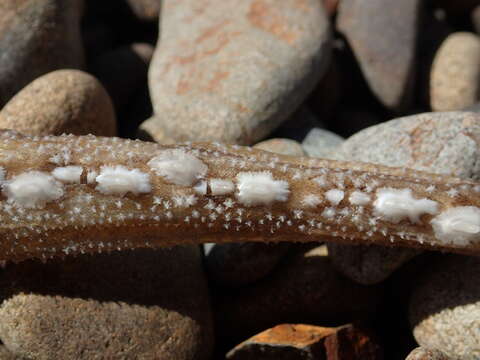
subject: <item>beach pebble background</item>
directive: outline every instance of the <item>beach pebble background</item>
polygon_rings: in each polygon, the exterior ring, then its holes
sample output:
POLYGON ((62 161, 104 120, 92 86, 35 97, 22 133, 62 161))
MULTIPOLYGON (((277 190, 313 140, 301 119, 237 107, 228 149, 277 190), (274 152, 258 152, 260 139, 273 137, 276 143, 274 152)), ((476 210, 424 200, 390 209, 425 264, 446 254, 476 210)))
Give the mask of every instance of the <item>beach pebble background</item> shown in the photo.
MULTIPOLYGON (((0 127, 32 135, 85 134, 130 138, 167 144, 189 141, 212 141, 249 146, 280 154, 366 162, 409 168, 480 181, 480 0, 180 0, 0 0, 0 127)), ((307 359, 472 360, 480 358, 480 261, 474 257, 390 247, 330 243, 327 236, 324 243, 295 244, 296 238, 281 244, 268 244, 268 237, 258 243, 208 244, 157 250, 145 249, 4 265, 0 273, 0 360, 7 359, 133 359, 188 360, 307 359)))

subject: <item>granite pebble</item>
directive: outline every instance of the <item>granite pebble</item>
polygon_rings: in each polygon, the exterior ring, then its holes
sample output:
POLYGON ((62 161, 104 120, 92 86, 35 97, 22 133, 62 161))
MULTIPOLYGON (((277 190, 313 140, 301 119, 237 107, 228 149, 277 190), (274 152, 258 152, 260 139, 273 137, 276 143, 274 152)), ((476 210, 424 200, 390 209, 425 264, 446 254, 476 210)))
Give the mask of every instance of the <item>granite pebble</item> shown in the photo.
POLYGON ((14 96, 4 107, 0 112, 0 128, 6 128, 32 135, 59 135, 63 133, 70 133, 78 135, 85 135, 90 133, 101 136, 116 136, 116 117, 112 102, 109 95, 99 81, 91 75, 79 70, 57 70, 37 78, 14 96))
POLYGON ((330 32, 329 21, 321 2, 317 0, 287 0, 279 2, 274 0, 217 1, 205 0, 200 3, 196 0, 177 1, 166 0, 162 9, 160 25, 160 36, 149 71, 149 84, 155 116, 164 129, 166 135, 178 141, 197 140, 244 144, 253 144, 264 138, 284 121, 298 107, 325 72, 330 58, 330 32))
POLYGON ((432 110, 438 111, 461 110, 468 106, 472 105, 480 99, 480 37, 472 33, 464 32, 458 32, 452 34, 445 39, 435 56, 432 66, 430 77, 430 98, 432 110))
POLYGON ((480 358, 480 279, 478 275, 480 268, 480 262, 479 258, 456 255, 445 255, 439 257, 419 274, 414 282, 409 307, 409 317, 415 339, 422 346, 437 349, 457 360, 475 360, 480 358))
POLYGON ((105 359, 209 360, 213 345, 213 333, 209 297, 205 279, 201 266, 201 257, 197 246, 187 246, 154 251, 146 249, 55 260, 44 263, 37 261, 29 261, 7 266, 0 276, 3 302, 0 307, 0 339, 13 354, 31 359, 45 360, 50 359, 78 360, 105 359))

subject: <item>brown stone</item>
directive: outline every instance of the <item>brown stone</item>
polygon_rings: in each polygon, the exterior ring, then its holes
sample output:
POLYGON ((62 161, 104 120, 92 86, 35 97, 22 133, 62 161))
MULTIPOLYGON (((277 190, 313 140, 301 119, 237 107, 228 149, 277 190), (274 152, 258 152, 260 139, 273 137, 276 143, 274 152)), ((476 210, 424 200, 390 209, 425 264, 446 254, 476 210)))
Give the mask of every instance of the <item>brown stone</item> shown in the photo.
POLYGON ((431 108, 436 111, 463 110, 464 108, 472 105, 480 99, 480 37, 472 33, 464 32, 458 32, 452 34, 447 37, 438 50, 433 61, 430 77, 430 94, 431 108))
POLYGON ((2 273, 0 279, 3 301, 0 310, 0 338, 10 351, 16 355, 39 360, 55 359, 70 360, 110 359, 194 360, 209 359, 213 344, 212 326, 208 292, 204 275, 202 270, 200 253, 197 246, 186 246, 156 251, 148 249, 101 254, 89 256, 67 257, 42 263, 34 260, 8 266, 2 273))
POLYGON ((282 324, 256 335, 237 346, 228 353, 226 358, 230 360, 261 359, 285 359, 297 360, 310 359, 314 360, 318 359, 322 359, 325 352, 324 345, 325 338, 330 335, 335 333, 336 329, 300 324, 282 324))
POLYGON ((383 353, 381 348, 378 344, 368 332, 358 327, 349 324, 336 329, 336 331, 325 339, 326 359, 329 360, 342 360, 359 359, 378 360, 383 359, 383 353))
POLYGON ((338 327, 324 327, 301 324, 282 324, 262 332, 239 344, 226 355, 227 359, 232 360, 265 359, 306 360, 347 360, 358 359, 379 360, 384 358, 380 347, 367 332, 351 324, 338 327))
POLYGON ((59 135, 63 133, 71 133, 77 135, 85 135, 90 133, 101 136, 116 136, 116 118, 111 99, 99 81, 90 74, 77 70, 58 70, 42 76, 33 81, 13 97, 0 112, 0 128, 12 129, 28 135, 59 135))

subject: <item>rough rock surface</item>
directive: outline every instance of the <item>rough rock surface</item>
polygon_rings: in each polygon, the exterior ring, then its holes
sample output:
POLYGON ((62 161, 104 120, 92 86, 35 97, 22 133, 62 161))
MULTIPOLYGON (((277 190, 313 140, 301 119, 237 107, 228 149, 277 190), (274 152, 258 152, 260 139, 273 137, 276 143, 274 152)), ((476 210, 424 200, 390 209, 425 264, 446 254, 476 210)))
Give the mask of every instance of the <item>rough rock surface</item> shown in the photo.
POLYGON ((149 250, 140 250, 63 259, 43 263, 30 261, 8 266, 2 273, 0 281, 4 298, 0 310, 0 338, 12 353, 34 359, 57 359, 74 360, 108 358, 186 360, 209 359, 212 349, 213 338, 209 300, 205 279, 202 271, 199 250, 194 245, 157 251, 149 250))
MULTIPOLYGON (((457 176, 462 178, 478 180, 480 176, 480 165, 477 160, 480 155, 480 115, 469 112, 448 112, 444 113, 425 113, 392 120, 383 124, 368 128, 347 139, 331 156, 335 159, 364 161, 397 167, 407 167, 435 173, 440 173, 457 176)), ((395 270, 418 253, 416 249, 389 249, 377 246, 352 246, 332 243, 328 245, 332 261, 336 268, 353 280, 363 284, 373 284, 384 280, 395 270)))
POLYGON ((37 135, 59 135, 63 133, 72 133, 78 135, 92 134, 104 136, 116 136, 116 118, 111 99, 102 85, 96 78, 82 71, 76 70, 58 70, 42 76, 33 81, 13 97, 0 112, 0 128, 12 129, 26 134, 37 135))
POLYGON ((192 140, 205 140, 244 144, 252 144, 265 137, 293 112, 312 89, 326 69, 330 56, 330 40, 329 23, 321 2, 316 0, 250 0, 240 1, 188 0, 184 1, 166 0, 162 9, 162 18, 160 22, 160 36, 149 72, 149 83, 154 111, 167 136, 179 141, 192 140))
POLYGON ((437 349, 456 359, 467 360, 472 360, 480 358, 480 279, 478 275, 480 271, 480 260, 475 257, 452 255, 438 257, 436 262, 427 267, 423 273, 415 281, 409 306, 409 316, 415 338, 421 346, 437 349))
POLYGON ((367 1, 359 0, 342 0, 339 5, 337 23, 338 30, 343 33, 352 48, 364 75, 372 91, 385 106, 394 109, 398 109, 408 105, 411 89, 413 73, 416 63, 416 44, 419 23, 422 15, 422 0, 371 0, 367 1))
POLYGON ((80 19, 83 7, 83 0, 1 0, 0 5, 0 108, 23 87, 41 75, 61 68, 81 68, 83 64, 83 50, 80 32, 80 19))
POLYGON ((431 108, 436 111, 461 110, 468 106, 472 105, 480 99, 480 37, 472 33, 464 32, 458 32, 452 34, 446 38, 437 52, 434 59, 430 76, 430 94, 431 108))

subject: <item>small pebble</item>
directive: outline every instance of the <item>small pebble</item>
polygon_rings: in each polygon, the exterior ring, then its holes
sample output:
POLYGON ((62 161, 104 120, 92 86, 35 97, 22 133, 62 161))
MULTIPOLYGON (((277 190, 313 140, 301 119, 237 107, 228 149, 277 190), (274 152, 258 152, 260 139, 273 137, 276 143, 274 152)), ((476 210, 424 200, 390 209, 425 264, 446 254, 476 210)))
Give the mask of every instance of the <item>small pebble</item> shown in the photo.
POLYGON ((437 52, 433 62, 430 77, 430 98, 432 110, 437 111, 460 110, 472 105, 480 99, 480 37, 472 33, 464 32, 460 32, 452 34, 446 38, 437 52))
POLYGON ((36 135, 59 135, 63 133, 70 133, 78 135, 85 135, 90 133, 100 136, 116 136, 116 117, 110 97, 99 81, 90 74, 77 70, 58 70, 42 76, 33 81, 13 97, 0 112, 0 128, 13 129, 25 134, 36 135))

